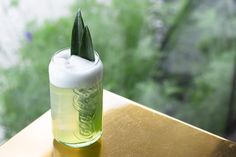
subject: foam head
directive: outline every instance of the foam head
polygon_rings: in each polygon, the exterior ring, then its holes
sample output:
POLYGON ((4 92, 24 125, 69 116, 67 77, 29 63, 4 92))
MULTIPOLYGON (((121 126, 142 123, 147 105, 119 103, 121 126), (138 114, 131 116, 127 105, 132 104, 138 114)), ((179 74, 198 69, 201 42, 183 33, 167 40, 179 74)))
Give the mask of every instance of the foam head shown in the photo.
POLYGON ((103 66, 101 61, 97 53, 95 53, 95 61, 90 61, 85 59, 78 56, 72 55, 70 53, 70 49, 67 49, 60 51, 53 56, 50 62, 49 67, 49 77, 50 83, 54 85, 55 86, 63 88, 79 88, 88 87, 92 86, 102 80, 103 72, 103 66))

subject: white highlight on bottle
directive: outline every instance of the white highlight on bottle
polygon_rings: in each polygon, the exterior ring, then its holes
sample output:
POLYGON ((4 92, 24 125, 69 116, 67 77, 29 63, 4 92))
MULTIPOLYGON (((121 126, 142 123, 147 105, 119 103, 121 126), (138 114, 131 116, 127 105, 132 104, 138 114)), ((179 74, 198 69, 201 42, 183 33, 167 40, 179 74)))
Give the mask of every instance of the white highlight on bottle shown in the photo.
POLYGON ((52 58, 49 65, 49 77, 50 83, 58 87, 65 88, 77 88, 88 87, 92 86, 102 79, 103 73, 102 75, 103 67, 102 63, 97 53, 95 53, 95 61, 90 61, 75 55, 70 56, 70 49, 65 49, 55 54, 52 58))

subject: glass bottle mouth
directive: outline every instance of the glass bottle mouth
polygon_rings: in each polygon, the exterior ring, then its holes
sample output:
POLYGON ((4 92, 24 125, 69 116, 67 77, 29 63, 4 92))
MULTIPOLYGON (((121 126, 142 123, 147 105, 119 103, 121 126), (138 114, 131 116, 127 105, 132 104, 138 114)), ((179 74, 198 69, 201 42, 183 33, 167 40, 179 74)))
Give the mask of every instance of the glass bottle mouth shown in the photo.
MULTIPOLYGON (((59 54, 64 51, 65 51, 69 52, 68 51, 70 52, 70 48, 65 48, 61 49, 55 52, 52 57, 51 60, 51 64, 52 62, 55 66, 56 65, 55 60, 56 57, 59 56, 57 57, 61 56, 62 58, 69 59, 71 57, 70 53, 68 54, 59 54)), ((94 63, 90 65, 92 66, 90 66, 85 69, 89 69, 95 66, 99 63, 100 59, 100 58, 99 54, 95 51, 94 50, 95 56, 95 61, 91 61, 87 60, 92 63, 94 63)), ((80 57, 79 55, 78 57, 80 57)))

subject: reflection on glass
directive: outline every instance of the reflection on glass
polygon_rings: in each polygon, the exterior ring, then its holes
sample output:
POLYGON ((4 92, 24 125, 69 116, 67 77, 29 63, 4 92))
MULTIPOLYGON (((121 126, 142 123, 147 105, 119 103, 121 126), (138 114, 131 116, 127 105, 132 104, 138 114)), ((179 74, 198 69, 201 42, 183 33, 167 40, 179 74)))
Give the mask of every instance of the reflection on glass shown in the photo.
POLYGON ((54 146, 53 153, 53 157, 100 157, 101 155, 102 139, 99 139, 98 141, 91 145, 86 147, 80 148, 75 148, 69 147, 60 143, 55 140, 53 142, 53 148, 54 146))

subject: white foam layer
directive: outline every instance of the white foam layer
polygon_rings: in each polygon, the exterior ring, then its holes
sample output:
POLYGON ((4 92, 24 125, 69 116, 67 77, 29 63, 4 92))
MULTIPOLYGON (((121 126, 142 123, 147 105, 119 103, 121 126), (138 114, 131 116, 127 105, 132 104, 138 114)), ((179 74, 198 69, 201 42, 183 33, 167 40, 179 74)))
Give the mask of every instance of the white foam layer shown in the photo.
POLYGON ((88 87, 93 85, 102 80, 103 72, 103 66, 101 61, 98 56, 95 52, 95 61, 93 62, 74 55, 70 56, 70 49, 65 49, 67 50, 63 50, 58 53, 54 55, 50 62, 49 67, 49 77, 50 83, 58 87, 65 88, 75 88, 88 87))

